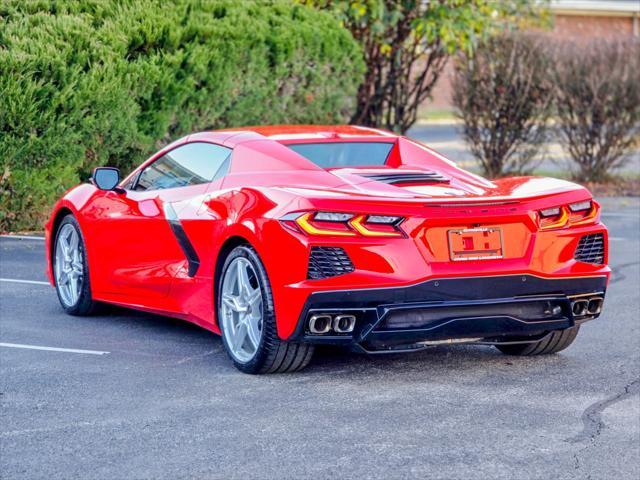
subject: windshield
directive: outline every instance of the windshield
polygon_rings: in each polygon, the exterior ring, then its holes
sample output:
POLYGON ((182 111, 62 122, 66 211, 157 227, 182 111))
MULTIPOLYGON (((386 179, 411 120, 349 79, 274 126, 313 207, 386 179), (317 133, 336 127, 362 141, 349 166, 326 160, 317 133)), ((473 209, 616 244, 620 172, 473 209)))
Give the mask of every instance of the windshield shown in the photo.
POLYGON ((357 167, 366 166, 380 166, 385 165, 388 156, 394 144, 386 142, 324 142, 322 143, 307 143, 289 144, 288 147, 320 167, 325 168, 357 167))

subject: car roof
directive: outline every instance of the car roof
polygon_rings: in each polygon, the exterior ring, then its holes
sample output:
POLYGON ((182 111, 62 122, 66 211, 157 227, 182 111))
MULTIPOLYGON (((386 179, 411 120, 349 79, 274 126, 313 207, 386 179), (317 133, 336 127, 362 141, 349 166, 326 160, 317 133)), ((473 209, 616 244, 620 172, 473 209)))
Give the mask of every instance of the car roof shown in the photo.
POLYGON ((385 136, 396 137, 396 135, 390 132, 385 130, 353 125, 274 125, 270 126, 255 126, 242 128, 242 130, 251 131, 270 138, 277 137, 280 139, 287 137, 298 139, 302 137, 309 137, 314 138, 319 136, 328 138, 340 136, 350 137, 353 136, 361 137, 365 136, 385 136))
POLYGON ((269 126, 249 126, 199 132, 186 137, 179 141, 209 141, 222 144, 231 148, 242 143, 259 140, 269 140, 281 143, 329 142, 334 141, 367 141, 378 142, 382 141, 395 142, 400 136, 386 130, 360 126, 346 125, 273 125, 269 126))
POLYGON ((365 140, 386 139, 394 141, 398 136, 386 130, 350 125, 271 125, 269 126, 248 126, 212 131, 207 133, 218 135, 225 135, 228 141, 233 137, 232 143, 238 143, 259 138, 268 139, 280 142, 314 140, 323 141, 334 139, 360 139, 365 140))

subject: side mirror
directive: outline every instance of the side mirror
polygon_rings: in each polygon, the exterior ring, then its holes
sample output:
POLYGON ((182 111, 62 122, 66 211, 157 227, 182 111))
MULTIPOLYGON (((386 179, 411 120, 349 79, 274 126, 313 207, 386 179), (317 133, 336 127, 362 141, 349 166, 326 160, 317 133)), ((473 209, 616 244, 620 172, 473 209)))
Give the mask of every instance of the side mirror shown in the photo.
POLYGON ((98 167, 93 170, 92 182, 95 186, 101 190, 111 191, 112 190, 120 190, 116 187, 120 181, 120 173, 117 168, 109 167, 98 167))

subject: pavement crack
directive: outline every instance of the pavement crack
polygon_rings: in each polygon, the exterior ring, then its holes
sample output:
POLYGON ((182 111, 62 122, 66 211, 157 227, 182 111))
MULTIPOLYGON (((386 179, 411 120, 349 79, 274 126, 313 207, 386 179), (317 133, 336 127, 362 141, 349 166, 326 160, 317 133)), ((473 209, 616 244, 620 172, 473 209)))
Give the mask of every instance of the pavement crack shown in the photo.
POLYGON ((636 394, 640 393, 640 379, 636 379, 625 386, 623 390, 617 394, 595 403, 586 408, 582 415, 583 429, 578 435, 564 440, 570 443, 578 443, 589 440, 592 442, 600 435, 605 427, 602 417, 602 412, 614 404, 636 394))
POLYGON ((575 470, 579 470, 580 468, 580 462, 579 458, 578 453, 574 453, 573 455, 574 463, 574 468, 575 470))
POLYGON ((619 265, 611 266, 611 279, 610 284, 616 283, 625 279, 626 279, 626 275, 620 272, 624 269, 633 266, 639 265, 640 262, 631 262, 619 265))

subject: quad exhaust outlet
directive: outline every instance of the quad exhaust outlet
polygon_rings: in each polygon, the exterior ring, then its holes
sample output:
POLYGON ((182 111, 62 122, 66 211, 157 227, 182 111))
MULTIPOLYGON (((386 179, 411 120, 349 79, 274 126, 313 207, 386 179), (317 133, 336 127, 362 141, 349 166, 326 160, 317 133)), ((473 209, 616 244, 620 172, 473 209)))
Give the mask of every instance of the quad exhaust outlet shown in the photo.
POLYGON ((587 315, 588 311, 588 304, 589 304, 588 300, 577 300, 572 303, 572 311, 574 316, 581 317, 587 315))
POLYGON ((332 327, 332 316, 325 314, 319 314, 315 315, 312 315, 309 321, 309 331, 314 334, 326 334, 330 332, 332 327))
POLYGON ((604 299, 600 297, 596 297, 589 300, 587 311, 591 315, 599 314, 602 310, 603 300, 604 299))
POLYGON ((582 317, 596 315, 600 314, 602 310, 603 302, 603 297, 599 296, 595 296, 591 297, 585 297, 576 299, 571 302, 571 307, 572 313, 574 317, 582 317))
POLYGON ((336 315, 333 320, 333 330, 337 333, 349 333, 353 331, 355 324, 356 319, 354 315, 336 315))
POLYGON ((321 313, 319 314, 314 314, 309 318, 308 327, 309 332, 316 335, 324 335, 332 332, 339 334, 346 334, 354 331, 356 320, 356 316, 349 314, 335 314, 321 313))

